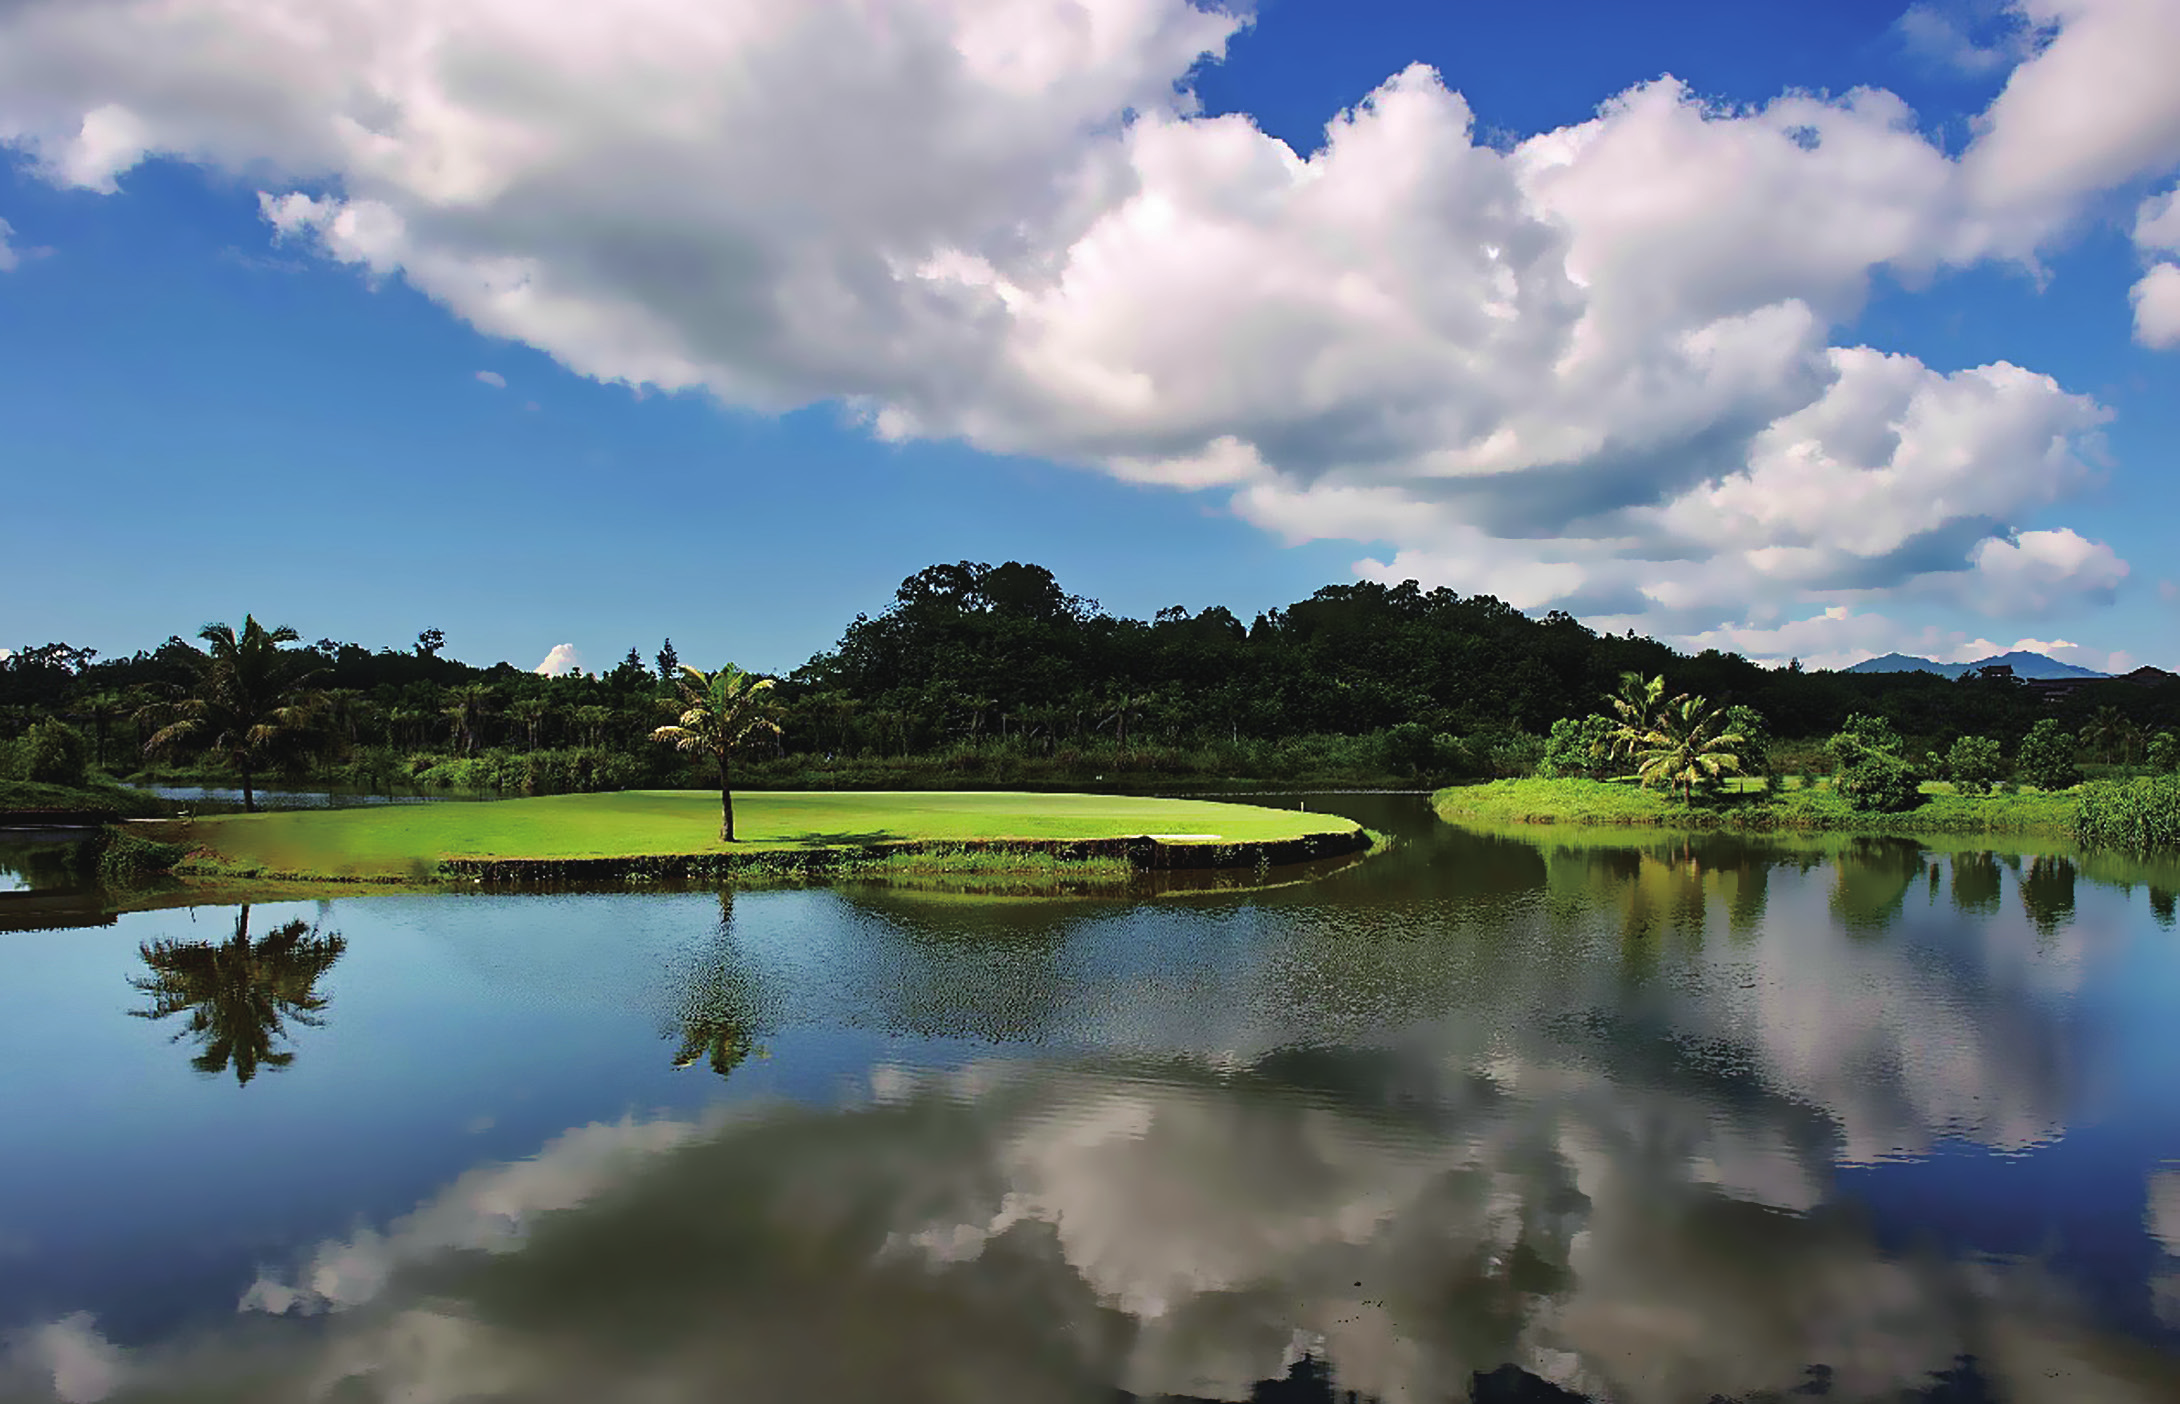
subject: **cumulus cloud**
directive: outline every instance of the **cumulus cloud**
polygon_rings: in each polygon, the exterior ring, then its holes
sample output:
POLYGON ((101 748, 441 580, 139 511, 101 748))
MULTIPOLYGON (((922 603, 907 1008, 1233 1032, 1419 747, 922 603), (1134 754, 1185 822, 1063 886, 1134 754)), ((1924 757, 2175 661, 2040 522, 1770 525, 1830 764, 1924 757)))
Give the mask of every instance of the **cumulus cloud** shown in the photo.
POLYGON ((2180 345, 2180 264, 2161 262, 2153 266, 2131 289, 2130 300, 2133 308, 2135 339, 2143 345, 2156 349, 2165 349, 2180 345))
POLYGON ((1996 0, 1944 4, 1929 0, 1915 0, 1894 24, 1894 32, 1909 52, 1941 68, 1973 76, 1998 72, 2022 58, 2031 36, 2016 11, 1996 0))
POLYGON ((86 1404, 106 1398, 120 1386, 128 1370, 123 1352, 100 1333, 94 1320, 87 1313, 76 1313, 19 1333, 9 1350, 0 1355, 0 1384, 10 1384, 10 1376, 45 1391, 64 1404, 86 1404))
POLYGON ((475 378, 480 382, 495 388, 505 389, 507 383, 506 379, 499 373, 489 370, 480 370, 475 373, 475 378))
POLYGON ((575 646, 569 643, 554 645, 534 671, 544 676, 557 677, 581 670, 582 664, 575 646))
MULTIPOLYGON (((479 0, 422 8, 357 0, 31 0, 0 18, 0 131, 55 181, 106 191, 149 153, 278 176, 260 198, 273 232, 378 278, 400 276, 485 332, 541 348, 580 374, 770 409, 842 399, 882 438, 937 437, 1100 468, 1132 481, 1227 493, 1238 513, 1292 539, 1336 536, 1391 548, 1361 565, 1672 629, 1706 629, 1766 607, 1953 576, 1956 594, 1987 599, 1984 559, 2068 490, 2101 409, 2042 375, 2004 363, 1953 371, 1828 341, 1880 271, 1907 281, 1988 258, 2032 258, 2107 190, 2172 164, 2180 102, 2157 57, 2180 46, 2167 0, 2024 0, 2018 63, 1965 153, 1948 155, 1894 95, 1867 90, 1722 107, 1668 77, 1608 98, 1591 119, 1499 149, 1477 141, 1468 104, 1423 66, 1396 74, 1301 153, 1237 116, 1200 116, 1186 85, 1195 64, 1218 60, 1243 19, 1179 0, 920 0, 889 7, 881 26, 850 0, 556 6, 545 19, 479 0), (1762 500, 1777 485, 1836 529, 1816 534, 1762 500)), ((2062 608, 2071 578, 2044 570, 2020 597, 2062 608)), ((2100 598, 2110 566, 2082 573, 2080 598, 2100 598)))
POLYGON ((19 265, 21 254, 10 245, 13 234, 12 226, 4 219, 0 219, 0 271, 10 271, 19 265))

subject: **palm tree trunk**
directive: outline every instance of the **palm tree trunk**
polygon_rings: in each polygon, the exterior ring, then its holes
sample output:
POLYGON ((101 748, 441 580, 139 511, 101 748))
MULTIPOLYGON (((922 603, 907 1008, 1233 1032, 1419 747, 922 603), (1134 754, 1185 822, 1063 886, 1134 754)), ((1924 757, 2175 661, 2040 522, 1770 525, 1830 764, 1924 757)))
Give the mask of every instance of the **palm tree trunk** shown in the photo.
POLYGON ((241 762, 239 767, 245 803, 245 813, 256 813, 251 773, 247 762, 241 762))
POLYGON ((723 842, 731 843, 735 841, 733 806, 729 778, 728 758, 722 751, 718 759, 720 792, 722 808, 722 824, 721 837, 723 842))

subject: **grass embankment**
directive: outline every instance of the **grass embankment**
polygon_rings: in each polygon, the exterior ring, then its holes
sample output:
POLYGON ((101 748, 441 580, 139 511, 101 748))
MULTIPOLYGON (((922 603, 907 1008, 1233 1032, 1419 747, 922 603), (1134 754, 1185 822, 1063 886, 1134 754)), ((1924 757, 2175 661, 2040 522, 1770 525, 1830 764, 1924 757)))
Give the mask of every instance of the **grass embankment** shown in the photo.
POLYGON ((199 851, 180 872, 346 879, 428 880, 444 877, 712 875, 745 867, 782 870, 849 865, 861 873, 1049 870, 1080 863, 1141 861, 1145 839, 1176 865, 1278 862, 1360 848, 1360 827, 1338 816, 1237 804, 1098 795, 1009 793, 737 792, 735 803, 738 843, 720 842, 718 796, 694 791, 626 791, 473 804, 423 805, 228 816, 195 821, 186 832, 199 851))
POLYGON ((1873 813, 1854 809, 1828 785, 1772 792, 1737 788, 1709 801, 1685 806, 1668 795, 1627 782, 1578 779, 1522 779, 1440 790, 1433 804, 1442 819, 1489 824, 1540 823, 1667 826, 1689 828, 1786 829, 1878 833, 2012 833, 2070 837, 2075 833, 2076 796, 2068 792, 2025 791, 1977 796, 1955 794, 1947 784, 1925 783, 1925 799, 1917 808, 1897 813, 1873 813))
POLYGON ((117 786, 98 784, 73 786, 0 778, 0 823, 29 824, 54 821, 54 816, 64 816, 68 822, 105 818, 154 817, 173 813, 172 806, 157 797, 117 786))

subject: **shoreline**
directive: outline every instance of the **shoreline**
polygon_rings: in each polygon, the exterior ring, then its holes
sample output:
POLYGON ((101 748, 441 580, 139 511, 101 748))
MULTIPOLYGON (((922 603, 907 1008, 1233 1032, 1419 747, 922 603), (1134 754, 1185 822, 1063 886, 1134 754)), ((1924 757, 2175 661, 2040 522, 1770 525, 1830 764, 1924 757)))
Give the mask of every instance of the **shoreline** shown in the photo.
POLYGON ((1924 803, 1903 812, 1855 811, 1827 787, 1732 794, 1718 807, 1687 807, 1627 783, 1573 779, 1527 779, 1445 788, 1432 795, 1431 806, 1443 822, 1547 827, 1554 825, 1633 829, 1672 829, 1739 833, 1794 832, 1914 836, 1920 834, 2007 835, 2075 840, 2076 793, 2035 791, 1973 796, 1927 791, 1924 803))

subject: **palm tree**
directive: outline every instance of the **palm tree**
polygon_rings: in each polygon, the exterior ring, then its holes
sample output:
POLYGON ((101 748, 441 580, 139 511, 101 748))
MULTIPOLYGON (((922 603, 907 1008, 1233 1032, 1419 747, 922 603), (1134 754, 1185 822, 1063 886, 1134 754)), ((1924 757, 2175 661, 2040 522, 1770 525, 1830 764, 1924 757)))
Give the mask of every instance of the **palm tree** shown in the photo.
POLYGON ((448 688, 445 694, 447 702, 442 711, 454 723, 463 745, 465 756, 474 756, 477 746, 479 724, 495 700, 492 686, 484 683, 467 683, 448 688))
POLYGON ((652 740, 673 743, 680 751, 709 753, 716 759, 722 807, 721 841, 735 842, 734 822, 729 770, 730 754, 758 731, 780 734, 776 700, 769 695, 775 684, 771 678, 757 678, 729 663, 711 674, 683 664, 679 681, 682 709, 677 724, 660 727, 652 733, 652 740))
POLYGON ((140 945, 140 953, 153 974, 131 977, 132 986, 151 997, 150 1007, 128 1011, 134 1016, 154 1020, 185 1013, 189 1019, 174 1041, 194 1036, 203 1049, 191 1062, 200 1072, 215 1075, 231 1068, 239 1084, 247 1084, 260 1068, 280 1069, 293 1063, 294 1052, 273 1047, 286 1034, 284 1019, 315 1028, 328 1001, 314 987, 345 950, 345 939, 336 933, 320 936, 314 927, 300 919, 286 923, 254 943, 248 933, 250 908, 245 904, 238 915, 233 937, 224 943, 160 941, 140 945))
POLYGON ((539 738, 542 725, 550 709, 550 701, 541 697, 524 697, 512 703, 508 709, 508 714, 524 727, 528 750, 535 751, 539 748, 539 738))
POLYGON ((143 743, 147 755, 185 746, 199 746, 222 755, 240 774, 246 812, 255 812, 252 774, 269 760, 310 742, 317 727, 320 695, 304 686, 321 670, 301 671, 302 654, 283 652, 279 645, 299 641, 299 634, 289 626, 267 629, 247 614, 240 634, 223 623, 207 624, 197 635, 210 645, 209 656, 200 656, 196 693, 158 710, 172 718, 143 743))
POLYGON ((1646 680, 1637 672, 1622 672, 1616 692, 1605 694, 1604 700, 1611 706, 1616 724, 1606 737, 1609 758, 1615 760, 1631 759, 1642 749, 1646 737, 1654 730, 1664 696, 1664 679, 1662 675, 1646 680))
POLYGON ((2115 706, 2105 705, 2099 708, 2080 733, 2080 742, 2096 751, 2102 760, 2109 763, 2117 749, 2122 760, 2130 760, 2134 750, 2143 740, 2143 732, 2115 706))
POLYGON ((1690 801, 1695 784, 1711 782, 1741 769, 1742 763, 1737 750, 1747 739, 1730 727, 1725 708, 1711 708, 1702 697, 1683 694, 1663 704, 1650 730, 1640 738, 1635 754, 1643 784, 1663 783, 1677 789, 1684 804, 1690 801))

